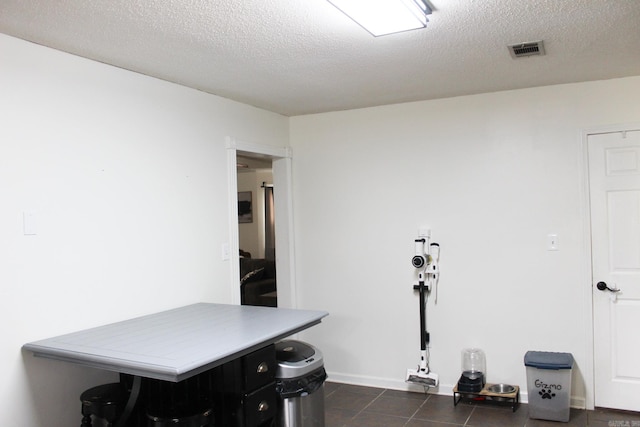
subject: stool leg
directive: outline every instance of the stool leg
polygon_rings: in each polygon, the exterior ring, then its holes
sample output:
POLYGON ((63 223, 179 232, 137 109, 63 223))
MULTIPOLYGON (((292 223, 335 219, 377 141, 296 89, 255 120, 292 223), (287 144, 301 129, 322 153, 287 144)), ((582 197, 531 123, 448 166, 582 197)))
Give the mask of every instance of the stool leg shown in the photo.
POLYGON ((92 420, 90 415, 84 415, 82 419, 81 427, 92 427, 92 420))

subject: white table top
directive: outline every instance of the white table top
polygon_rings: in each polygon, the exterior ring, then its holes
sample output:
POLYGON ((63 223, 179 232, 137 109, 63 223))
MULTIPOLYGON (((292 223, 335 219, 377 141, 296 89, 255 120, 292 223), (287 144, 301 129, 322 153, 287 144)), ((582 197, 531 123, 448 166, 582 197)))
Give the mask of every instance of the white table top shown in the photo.
POLYGON ((322 311, 300 310, 250 306, 199 303, 188 306, 25 344, 23 348, 32 352, 36 356, 50 358, 97 368, 145 377, 177 382, 241 356, 319 323, 329 313, 322 311))

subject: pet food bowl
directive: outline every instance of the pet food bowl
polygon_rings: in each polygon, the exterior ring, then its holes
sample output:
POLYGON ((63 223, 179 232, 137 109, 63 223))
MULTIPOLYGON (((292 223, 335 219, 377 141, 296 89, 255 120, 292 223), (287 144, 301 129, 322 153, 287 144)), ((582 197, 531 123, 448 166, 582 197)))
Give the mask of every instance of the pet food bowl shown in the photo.
MULTIPOLYGON (((486 389, 491 393, 500 394, 509 394, 515 391, 515 387, 511 385, 507 384, 493 384, 486 389)), ((506 401, 510 399, 506 397, 490 396, 490 399, 496 401, 506 401)))
POLYGON ((489 385, 488 390, 489 392, 499 394, 507 394, 511 393, 515 391, 515 387, 511 385, 507 384, 494 384, 490 386, 489 385))

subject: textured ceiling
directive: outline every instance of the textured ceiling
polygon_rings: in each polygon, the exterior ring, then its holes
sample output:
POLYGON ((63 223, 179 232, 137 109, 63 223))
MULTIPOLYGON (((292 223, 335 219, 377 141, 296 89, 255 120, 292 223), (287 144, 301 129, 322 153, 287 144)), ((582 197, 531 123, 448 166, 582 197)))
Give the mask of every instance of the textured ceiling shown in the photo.
POLYGON ((57 49, 222 96, 289 116, 546 85, 640 75, 640 0, 430 0, 434 10, 426 29, 375 38, 342 14, 326 0, 0 0, 0 32, 57 49), (507 44, 541 39, 545 42, 546 55, 513 60, 509 54, 507 44))

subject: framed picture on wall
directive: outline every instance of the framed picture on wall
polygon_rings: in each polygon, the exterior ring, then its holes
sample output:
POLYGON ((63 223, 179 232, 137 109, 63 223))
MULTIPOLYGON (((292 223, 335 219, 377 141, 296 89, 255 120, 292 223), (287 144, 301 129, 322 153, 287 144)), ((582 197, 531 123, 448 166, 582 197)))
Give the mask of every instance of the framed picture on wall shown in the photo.
POLYGON ((252 191, 244 191, 242 192, 238 192, 238 223, 253 223, 252 206, 252 191))

